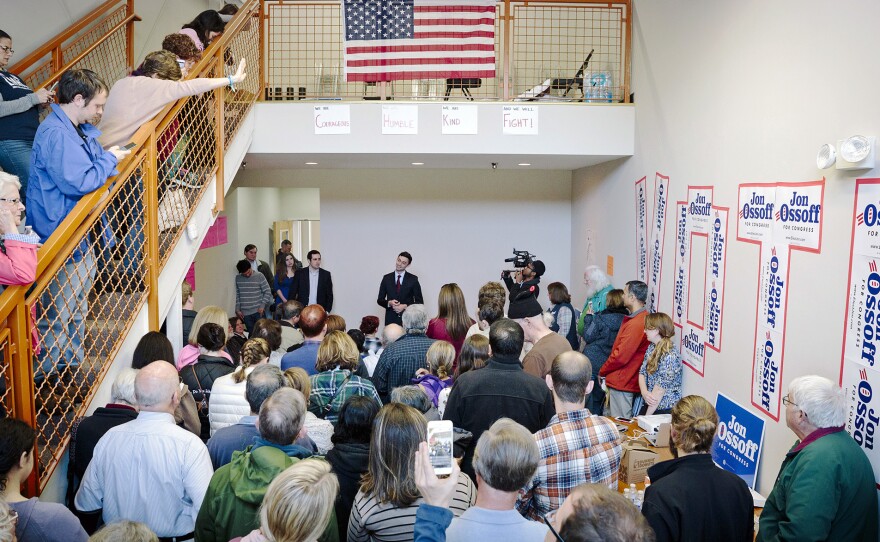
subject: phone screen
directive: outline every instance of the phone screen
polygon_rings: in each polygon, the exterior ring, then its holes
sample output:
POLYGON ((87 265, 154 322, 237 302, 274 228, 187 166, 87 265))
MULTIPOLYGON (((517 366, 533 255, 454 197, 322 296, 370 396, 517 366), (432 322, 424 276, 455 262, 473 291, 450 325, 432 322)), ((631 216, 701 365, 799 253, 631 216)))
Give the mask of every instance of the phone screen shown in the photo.
POLYGON ((129 150, 135 147, 137 143, 131 142, 120 148, 123 150, 129 150))
POLYGON ((453 426, 451 421, 446 420, 428 422, 427 433, 427 440, 431 464, 434 469, 435 473, 439 475, 448 474, 452 473, 453 449, 453 426))

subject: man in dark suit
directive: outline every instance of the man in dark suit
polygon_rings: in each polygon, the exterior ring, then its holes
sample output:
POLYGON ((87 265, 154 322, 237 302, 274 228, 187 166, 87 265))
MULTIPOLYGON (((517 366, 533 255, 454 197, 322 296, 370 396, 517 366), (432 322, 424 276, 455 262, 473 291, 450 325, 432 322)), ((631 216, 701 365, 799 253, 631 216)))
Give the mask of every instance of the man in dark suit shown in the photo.
POLYGON ((308 266, 296 272, 288 293, 288 300, 295 300, 305 305, 316 304, 321 305, 329 314, 333 303, 333 290, 331 273, 321 268, 321 253, 316 250, 312 250, 307 253, 308 266))
POLYGON ((383 276, 380 286, 377 303, 386 310, 385 325, 393 323, 402 325, 402 313, 410 304, 423 304, 423 297, 418 277, 405 271, 412 261, 411 254, 405 251, 400 253, 396 260, 395 271, 383 276))

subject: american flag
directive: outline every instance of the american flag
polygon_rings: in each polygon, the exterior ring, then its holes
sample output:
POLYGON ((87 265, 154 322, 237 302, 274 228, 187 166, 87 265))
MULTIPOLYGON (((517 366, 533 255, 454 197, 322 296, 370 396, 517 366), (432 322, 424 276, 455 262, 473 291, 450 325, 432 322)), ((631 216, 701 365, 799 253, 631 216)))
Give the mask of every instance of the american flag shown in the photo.
POLYGON ((446 78, 490 78, 495 76, 495 60, 494 45, 495 0, 343 0, 344 33, 344 60, 346 81, 383 81, 446 78))

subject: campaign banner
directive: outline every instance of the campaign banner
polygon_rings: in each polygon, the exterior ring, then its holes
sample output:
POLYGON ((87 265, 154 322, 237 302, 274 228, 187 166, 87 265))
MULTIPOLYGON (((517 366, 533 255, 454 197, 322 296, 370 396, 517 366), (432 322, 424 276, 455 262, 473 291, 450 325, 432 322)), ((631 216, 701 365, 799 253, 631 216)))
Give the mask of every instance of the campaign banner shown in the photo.
POLYGON ((636 224, 637 252, 637 265, 636 276, 639 281, 647 282, 648 245, 647 236, 647 206, 646 183, 646 176, 635 182, 635 199, 637 218, 636 224))
POLYGON ((683 363, 692 369, 701 376, 704 376, 705 351, 706 345, 705 346, 704 330, 691 322, 686 322, 682 329, 681 333, 680 350, 683 363))
POLYGON ((770 184, 739 184, 737 239, 742 241, 760 243, 769 243, 773 241, 775 222, 774 214, 776 203, 776 183, 770 184))
POLYGON ((854 216, 853 249, 854 254, 860 254, 880 259, 880 215, 878 211, 880 207, 880 179, 858 179, 857 184, 854 216))
POLYGON ((710 220, 713 197, 713 186, 688 186, 688 226, 691 232, 698 233, 708 234, 710 229, 710 220))
POLYGON ((871 462, 875 475, 875 483, 880 489, 880 444, 874 440, 880 425, 880 398, 873 393, 873 386, 877 386, 880 391, 880 372, 873 369, 866 368, 854 363, 847 363, 841 378, 841 385, 846 393, 847 407, 846 429, 851 435, 855 441, 863 450, 871 462))
POLYGON ((848 292, 847 309, 845 323, 843 357, 844 361, 852 362, 868 367, 876 367, 878 360, 878 346, 880 346, 880 307, 877 302, 880 298, 880 272, 878 272, 878 258, 855 254, 851 257, 850 272, 850 284, 848 292))
POLYGON ((647 305, 649 312, 656 312, 659 307, 659 298, 662 274, 666 220, 668 208, 668 199, 669 177, 657 173, 655 179, 655 189, 654 216, 652 222, 650 249, 650 259, 651 263, 649 276, 647 305))
POLYGON ((758 325, 774 331, 783 332, 785 328, 787 301, 790 251, 788 247, 783 245, 762 245, 759 278, 758 304, 757 311, 758 317, 757 321, 758 325))
POLYGON ((756 332, 753 366, 752 404, 775 420, 779 420, 781 397, 782 362, 784 349, 784 336, 782 332, 773 331, 764 326, 758 325, 756 332))
POLYGON ((673 323, 681 329, 687 320, 690 257, 689 253, 690 247, 690 236, 687 226, 687 201, 678 201, 675 208, 676 230, 675 263, 674 295, 673 302, 673 312, 672 317, 673 323))
POLYGON ((753 413, 722 394, 718 393, 715 405, 719 420, 718 429, 714 438, 711 450, 713 461, 722 468, 742 478, 750 488, 754 489, 764 434, 764 422, 763 418, 753 413))
POLYGON ((807 251, 817 253, 821 251, 821 235, 823 214, 824 180, 804 183, 778 183, 776 191, 776 203, 774 235, 774 243, 779 244, 786 244, 807 251))
POLYGON ((728 218, 729 214, 729 208, 713 207, 712 227, 708 239, 708 252, 706 272, 705 315, 704 319, 706 346, 717 352, 721 352, 721 344, 726 263, 728 218))

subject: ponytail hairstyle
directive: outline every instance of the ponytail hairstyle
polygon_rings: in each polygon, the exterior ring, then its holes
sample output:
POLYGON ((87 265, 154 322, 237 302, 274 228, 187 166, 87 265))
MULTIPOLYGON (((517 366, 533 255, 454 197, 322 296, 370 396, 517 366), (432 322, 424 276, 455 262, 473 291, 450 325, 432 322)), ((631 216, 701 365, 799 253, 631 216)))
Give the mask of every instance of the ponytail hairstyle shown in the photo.
POLYGON ((646 315, 645 326, 645 330, 657 330, 661 338, 656 345, 651 356, 648 360, 646 370, 648 374, 654 374, 658 369, 660 360, 667 354, 673 350, 672 338, 675 334, 674 327, 672 320, 667 314, 658 312, 646 315))
POLYGON ((671 416, 671 423, 674 445, 680 451, 686 453, 706 453, 710 450, 719 420, 716 410, 706 399, 697 395, 689 395, 678 401, 672 409, 671 416))
POLYGON ((243 345, 241 349, 240 356, 241 365, 233 374, 233 382, 240 383, 246 379, 246 369, 258 364, 267 359, 270 355, 270 348, 268 342, 262 338, 249 338, 243 345))
POLYGON ((439 340, 432 343, 426 354, 426 364, 430 373, 443 380, 449 377, 452 370, 453 363, 455 358, 455 350, 452 344, 446 341, 439 340))

